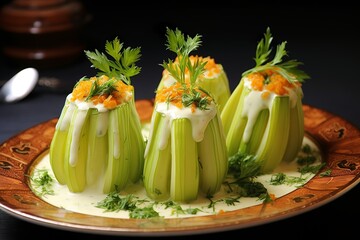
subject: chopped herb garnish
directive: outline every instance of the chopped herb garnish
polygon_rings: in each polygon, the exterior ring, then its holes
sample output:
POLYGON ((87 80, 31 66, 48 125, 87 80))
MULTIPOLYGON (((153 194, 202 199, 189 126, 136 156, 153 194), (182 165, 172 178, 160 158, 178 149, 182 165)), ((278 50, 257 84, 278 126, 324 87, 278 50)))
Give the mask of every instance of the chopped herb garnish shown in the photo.
POLYGON ((137 197, 133 195, 130 194, 123 197, 121 197, 117 190, 110 192, 106 197, 106 198, 98 203, 97 203, 96 207, 100 208, 105 209, 106 212, 117 212, 121 210, 130 211, 134 211, 132 210, 136 209, 137 197))
POLYGON ((125 83, 128 85, 131 85, 130 77, 137 75, 140 71, 142 69, 134 64, 139 60, 141 56, 140 51, 140 47, 134 48, 126 47, 128 48, 123 49, 123 43, 121 43, 117 37, 112 41, 106 41, 105 48, 106 52, 113 60, 109 59, 105 54, 98 51, 97 49, 93 52, 85 50, 86 55, 92 64, 92 68, 93 67, 99 70, 97 74, 98 76, 105 75, 111 78, 121 79, 125 83))
POLYGON ((239 196, 246 197, 259 197, 264 195, 262 194, 268 194, 267 190, 263 184, 259 182, 255 181, 257 176, 261 175, 261 167, 260 163, 256 161, 256 156, 252 155, 248 155, 238 152, 229 158, 229 174, 232 174, 234 180, 230 182, 226 182, 230 192, 236 192, 239 196))
POLYGON ((300 187, 306 182, 307 178, 307 177, 302 176, 302 175, 298 177, 294 176, 289 176, 283 173, 276 173, 271 176, 270 183, 272 185, 280 185, 285 184, 290 186, 294 185, 298 185, 295 187, 300 187))
POLYGON ((242 76, 248 75, 249 73, 258 72, 269 70, 277 72, 281 75, 291 83, 297 81, 302 82, 310 77, 303 71, 297 68, 304 63, 294 60, 282 61, 288 54, 285 48, 287 42, 285 41, 278 45, 277 44, 276 52, 272 60, 269 60, 272 49, 270 48, 273 38, 269 27, 268 27, 265 34, 263 39, 258 43, 256 51, 256 55, 254 59, 256 63, 255 67, 244 72, 242 76))
POLYGON ((152 205, 141 208, 136 208, 129 213, 129 217, 135 219, 145 219, 158 217, 160 216, 158 212, 154 210, 152 205))
POLYGON ((38 196, 53 195, 54 194, 54 190, 52 188, 54 183, 54 179, 50 176, 47 170, 37 170, 30 178, 34 187, 35 188, 34 191, 38 196))
POLYGON ((261 173, 261 164, 258 164, 260 163, 256 161, 256 156, 252 155, 249 155, 238 152, 229 158, 229 172, 231 175, 232 173, 235 178, 240 179, 249 178, 253 178, 260 175, 261 173))
POLYGON ((239 203, 240 196, 236 196, 238 197, 228 197, 224 199, 224 201, 229 207, 230 205, 233 206, 235 205, 235 203, 239 203))
POLYGON ((329 170, 324 171, 319 174, 320 177, 330 176, 332 171, 331 169, 327 169, 329 170))
POLYGON ((311 173, 316 174, 322 167, 326 165, 326 163, 324 162, 316 165, 307 165, 300 168, 297 170, 302 174, 311 173))
POLYGON ((177 214, 175 215, 184 214, 189 214, 194 215, 201 211, 199 208, 191 208, 183 209, 180 204, 175 202, 171 200, 170 200, 163 202, 160 204, 165 205, 165 209, 171 208, 172 210, 172 214, 177 214))
MULTIPOLYGON (((196 34, 193 38, 189 36, 185 37, 183 33, 178 29, 174 31, 168 28, 166 29, 167 45, 166 43, 167 49, 177 54, 178 63, 176 63, 169 59, 161 64, 174 78, 182 87, 181 101, 184 107, 188 107, 194 104, 198 108, 202 110, 206 110, 209 103, 213 99, 208 92, 203 89, 200 89, 197 85, 197 79, 204 74, 205 70, 206 61, 202 61, 198 58, 192 62, 189 56, 192 51, 196 50, 201 44, 201 35, 196 34), (190 80, 186 81, 187 72, 190 80)), ((174 100, 173 98, 168 98, 168 103, 174 100)))
POLYGON ((120 80, 113 78, 102 84, 98 84, 98 79, 94 81, 91 87, 90 93, 89 94, 85 100, 86 101, 90 100, 93 97, 99 95, 111 95, 112 92, 117 91, 115 85, 115 83, 120 80))

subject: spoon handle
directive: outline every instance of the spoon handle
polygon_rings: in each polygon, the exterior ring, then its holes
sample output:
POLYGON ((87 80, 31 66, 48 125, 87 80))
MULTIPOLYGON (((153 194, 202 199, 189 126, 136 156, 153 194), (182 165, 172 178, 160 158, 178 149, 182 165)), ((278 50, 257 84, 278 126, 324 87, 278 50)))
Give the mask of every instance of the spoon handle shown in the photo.
MULTIPOLYGON (((68 81, 63 81, 58 78, 54 77, 40 77, 37 82, 36 87, 43 90, 48 91, 62 93, 64 93, 72 91, 73 83, 67 82, 68 81)), ((7 81, 5 80, 0 80, 0 89, 7 81)))

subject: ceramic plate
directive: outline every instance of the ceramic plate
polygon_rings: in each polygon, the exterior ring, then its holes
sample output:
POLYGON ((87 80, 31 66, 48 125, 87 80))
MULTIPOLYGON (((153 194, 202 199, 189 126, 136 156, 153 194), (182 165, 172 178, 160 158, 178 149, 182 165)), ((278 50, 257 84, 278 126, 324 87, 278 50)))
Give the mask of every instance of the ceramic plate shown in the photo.
MULTIPOLYGON (((160 219, 128 219, 101 217, 73 212, 53 206, 36 196, 29 187, 28 174, 33 169, 36 162, 48 153, 49 146, 54 132, 57 119, 52 119, 24 131, 4 142, 0 147, 0 209, 17 218, 37 224, 49 227, 66 230, 110 235, 129 236, 160 236, 183 235, 199 233, 207 233, 238 229, 259 225, 291 217, 318 207, 338 198, 359 183, 360 169, 360 131, 347 121, 326 111, 304 104, 305 129, 307 134, 319 147, 327 164, 324 168, 331 170, 331 175, 323 177, 317 174, 303 186, 277 199, 270 204, 261 204, 215 215, 182 218, 160 219)), ((150 100, 137 100, 136 105, 142 121, 146 122, 150 120, 154 102, 150 100)))

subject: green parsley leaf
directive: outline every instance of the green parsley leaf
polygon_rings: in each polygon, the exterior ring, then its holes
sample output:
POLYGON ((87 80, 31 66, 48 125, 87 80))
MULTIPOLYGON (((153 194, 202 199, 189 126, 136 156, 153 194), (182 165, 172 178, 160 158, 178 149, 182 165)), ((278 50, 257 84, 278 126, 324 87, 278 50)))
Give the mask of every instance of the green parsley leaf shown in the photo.
POLYGON ((255 72, 259 72, 271 69, 273 71, 277 72, 290 82, 294 82, 296 81, 303 82, 311 77, 297 67, 303 65, 303 63, 296 60, 292 60, 284 61, 284 58, 288 56, 288 53, 285 48, 287 43, 286 41, 282 42, 281 44, 277 45, 275 55, 272 60, 269 59, 272 51, 270 47, 273 38, 269 26, 264 34, 264 38, 260 40, 257 46, 255 59, 256 66, 242 73, 243 77, 251 73, 255 72))
POLYGON ((202 110, 206 110, 210 100, 206 97, 201 97, 200 93, 204 93, 212 99, 208 92, 201 89, 195 89, 197 80, 200 76, 204 74, 205 70, 206 61, 203 62, 198 59, 192 63, 190 60, 189 56, 192 51, 197 50, 201 43, 201 35, 196 34, 193 38, 188 35, 185 39, 185 35, 177 28, 174 30, 169 29, 171 28, 166 28, 167 44, 166 42, 167 49, 175 53, 179 62, 175 63, 169 59, 160 65, 169 72, 174 78, 178 82, 183 86, 184 91, 182 97, 182 102, 185 107, 191 106, 193 103, 197 107, 202 110), (189 88, 185 81, 186 73, 187 71, 189 74, 190 84, 189 88))
POLYGON ((92 65, 91 67, 93 67, 99 70, 97 76, 106 75, 110 78, 114 77, 121 80, 128 85, 131 85, 131 80, 130 78, 140 73, 141 67, 136 66, 135 63, 139 60, 141 56, 140 52, 141 48, 140 47, 134 48, 127 47, 124 50, 123 45, 119 40, 117 36, 113 41, 106 41, 105 47, 106 53, 113 59, 109 59, 107 55, 96 50, 92 52, 92 51, 85 50, 85 53, 92 65))

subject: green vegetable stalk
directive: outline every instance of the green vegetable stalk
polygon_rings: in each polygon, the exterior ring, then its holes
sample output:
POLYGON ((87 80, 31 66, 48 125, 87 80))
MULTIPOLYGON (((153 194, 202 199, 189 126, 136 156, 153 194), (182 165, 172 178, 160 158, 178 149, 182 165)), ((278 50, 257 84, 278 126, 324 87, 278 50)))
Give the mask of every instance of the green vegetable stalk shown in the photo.
POLYGON ((141 130, 140 120, 135 107, 133 87, 129 78, 139 73, 140 69, 134 65, 140 55, 140 48, 133 49, 127 48, 123 50, 123 45, 116 37, 114 41, 106 43, 106 51, 115 61, 108 59, 106 55, 97 51, 93 52, 85 51, 94 68, 99 69, 98 76, 90 78, 82 78, 75 86, 71 94, 67 97, 55 130, 54 136, 50 146, 50 163, 55 176, 59 183, 67 186, 71 192, 81 192, 88 188, 95 188, 104 193, 108 193, 116 189, 121 190, 130 182, 134 183, 140 180, 143 172, 145 143, 141 130))
POLYGON ((221 115, 221 118, 226 136, 226 143, 229 156, 237 154, 248 155, 252 155, 261 167, 261 173, 268 173, 275 169, 281 161, 293 161, 301 148, 304 135, 304 123, 302 105, 303 93, 301 87, 302 82, 310 76, 297 68, 302 63, 295 60, 290 60, 283 63, 283 59, 287 54, 285 48, 286 42, 282 42, 277 48, 274 58, 270 61, 269 58, 272 50, 270 47, 272 38, 269 27, 262 40, 258 43, 255 60, 257 65, 243 73, 241 81, 235 89, 227 102, 221 115))
POLYGON ((155 109, 152 116, 149 137, 145 152, 145 161, 143 182, 148 196, 155 200, 165 200, 169 199, 180 202, 189 202, 197 199, 199 194, 210 196, 220 190, 221 185, 227 174, 228 163, 224 132, 215 102, 208 92, 197 86, 197 80, 203 73, 205 63, 200 61, 191 62, 188 57, 190 52, 198 47, 200 43, 200 35, 185 39, 183 34, 177 29, 173 31, 167 28, 168 49, 178 54, 179 64, 175 64, 170 60, 161 64, 172 76, 177 82, 169 86, 165 86, 157 90, 155 101, 155 109), (189 81, 185 81, 186 76, 185 69, 189 70, 189 81))

